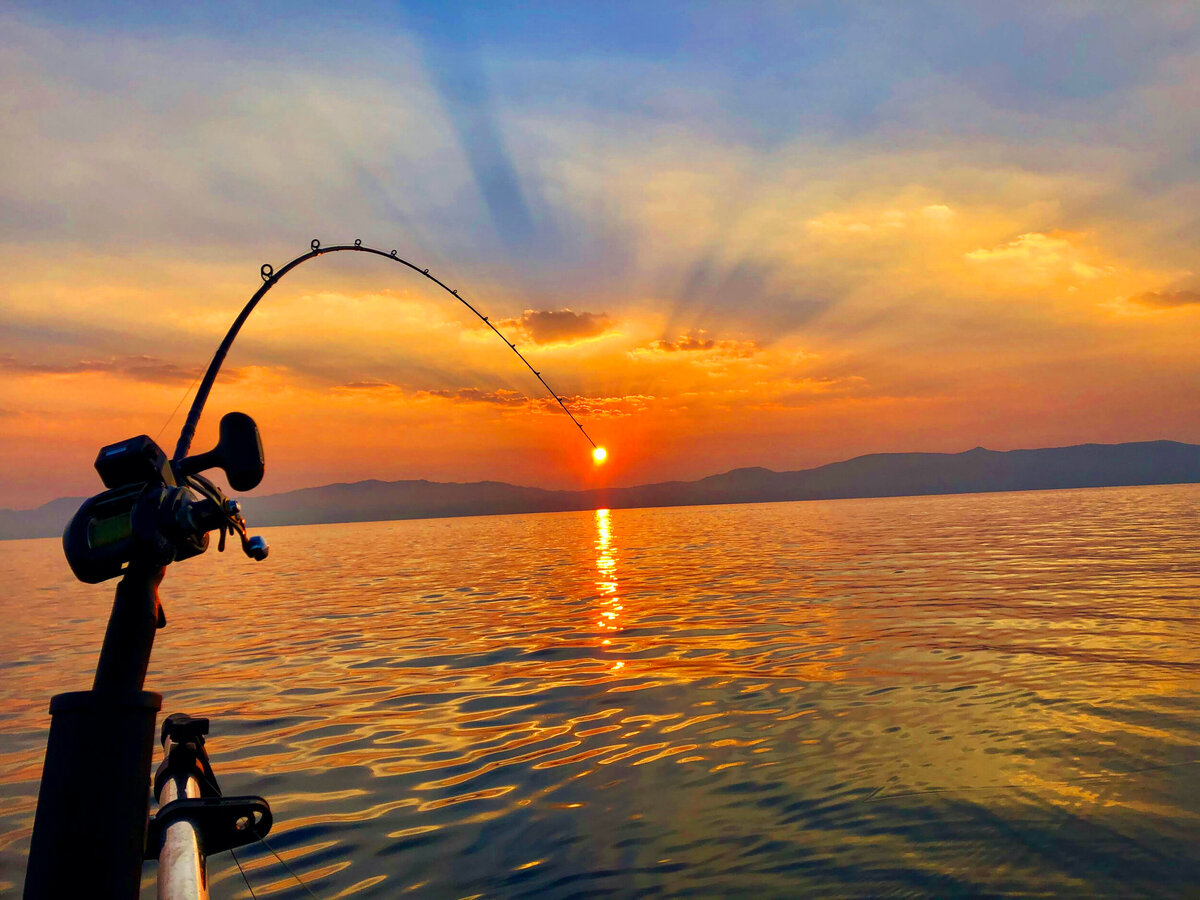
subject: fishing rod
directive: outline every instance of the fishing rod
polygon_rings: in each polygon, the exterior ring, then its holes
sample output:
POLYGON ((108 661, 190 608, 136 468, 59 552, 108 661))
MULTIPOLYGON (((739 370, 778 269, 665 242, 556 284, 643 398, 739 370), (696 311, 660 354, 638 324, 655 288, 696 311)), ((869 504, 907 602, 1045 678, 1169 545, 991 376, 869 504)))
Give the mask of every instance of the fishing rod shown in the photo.
POLYGON ((180 434, 173 457, 176 461, 187 454, 206 401, 228 352, 243 325, 265 294, 291 270, 308 261, 329 253, 355 251, 376 255, 403 265, 431 281, 459 301, 503 340, 545 388, 595 450, 600 449, 560 396, 517 348, 479 309, 425 268, 398 256, 396 249, 389 252, 364 246, 358 238, 352 244, 323 247, 315 237, 310 243, 310 251, 291 260, 276 272, 270 264, 263 264, 260 273, 264 283, 246 304, 229 329, 208 366, 180 434))
POLYGON ((250 536, 239 505, 202 473, 219 467, 233 491, 244 492, 257 488, 266 470, 259 426, 246 413, 230 412, 220 419, 218 443, 210 451, 188 456, 200 417, 221 366, 244 323, 265 294, 294 267, 329 252, 368 252, 406 265, 450 293, 501 337, 533 373, 592 446, 599 463, 604 455, 565 403, 514 344, 485 315, 436 276, 397 255, 354 243, 324 247, 314 238, 309 250, 276 271, 267 263, 259 271, 264 282, 234 320, 204 374, 171 458, 146 434, 103 447, 93 463, 106 490, 82 503, 63 533, 63 550, 74 576, 94 585, 120 576, 91 690, 58 694, 50 700, 51 721, 31 840, 24 892, 26 900, 87 896, 127 900, 138 896, 144 859, 157 858, 159 900, 208 898, 206 856, 264 839, 274 822, 268 802, 259 796, 223 796, 204 747, 210 720, 181 714, 166 717, 160 735, 163 756, 152 783, 158 811, 150 817, 148 799, 156 720, 163 696, 143 689, 156 632, 167 624, 158 589, 168 565, 206 552, 212 531, 219 532, 218 551, 224 551, 227 536, 236 536, 246 556, 261 562, 270 551, 262 537, 250 536))

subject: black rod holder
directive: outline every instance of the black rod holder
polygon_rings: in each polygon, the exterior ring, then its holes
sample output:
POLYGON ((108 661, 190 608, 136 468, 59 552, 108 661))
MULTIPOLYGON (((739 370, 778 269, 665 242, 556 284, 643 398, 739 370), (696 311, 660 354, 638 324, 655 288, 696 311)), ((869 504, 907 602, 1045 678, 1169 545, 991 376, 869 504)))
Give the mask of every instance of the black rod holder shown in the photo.
POLYGON ((157 589, 163 575, 162 567, 131 567, 119 583, 92 690, 55 695, 50 704, 51 722, 26 875, 24 900, 54 900, 65 897, 137 898, 145 850, 156 717, 161 705, 161 694, 142 691, 156 629, 162 621, 157 589))

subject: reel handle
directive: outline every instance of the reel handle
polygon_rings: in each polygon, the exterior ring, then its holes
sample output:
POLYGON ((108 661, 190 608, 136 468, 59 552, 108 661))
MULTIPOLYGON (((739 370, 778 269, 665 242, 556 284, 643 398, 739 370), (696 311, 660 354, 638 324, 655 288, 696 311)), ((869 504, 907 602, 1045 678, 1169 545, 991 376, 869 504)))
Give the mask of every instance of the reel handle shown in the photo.
POLYGON ((194 475, 211 468, 222 468, 231 488, 240 492, 252 490, 261 482, 264 474, 264 457, 261 439, 257 425, 248 414, 231 411, 220 419, 218 443, 212 450, 182 459, 172 464, 176 477, 181 480, 187 476, 194 475))

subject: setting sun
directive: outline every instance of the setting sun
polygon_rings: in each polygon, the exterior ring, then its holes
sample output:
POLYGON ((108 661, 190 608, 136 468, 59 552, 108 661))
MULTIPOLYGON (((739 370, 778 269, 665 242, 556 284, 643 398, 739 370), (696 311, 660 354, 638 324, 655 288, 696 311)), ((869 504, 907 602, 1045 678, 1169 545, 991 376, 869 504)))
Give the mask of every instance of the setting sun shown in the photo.
POLYGON ((595 447, 592 454, 595 465, 600 465, 604 463, 607 457, 607 450, 603 447, 595 447))

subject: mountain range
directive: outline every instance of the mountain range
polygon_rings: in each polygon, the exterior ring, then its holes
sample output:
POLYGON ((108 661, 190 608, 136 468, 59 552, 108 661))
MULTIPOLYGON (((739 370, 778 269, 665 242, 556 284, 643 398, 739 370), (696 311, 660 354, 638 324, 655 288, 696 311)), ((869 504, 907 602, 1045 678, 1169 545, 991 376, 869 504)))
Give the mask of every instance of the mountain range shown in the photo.
MULTIPOLYGON (((416 480, 387 482, 374 480, 328 485, 244 500, 246 515, 252 526, 285 525, 561 511, 603 508, 628 508, 1078 488, 1200 482, 1200 446, 1171 441, 1095 444, 1027 450, 993 451, 980 447, 961 453, 892 453, 867 455, 806 470, 779 472, 759 467, 741 468, 695 481, 679 481, 582 491, 553 491, 498 482, 444 483, 416 480)), ((0 539, 58 536, 84 498, 59 498, 33 510, 0 509, 0 539)))

